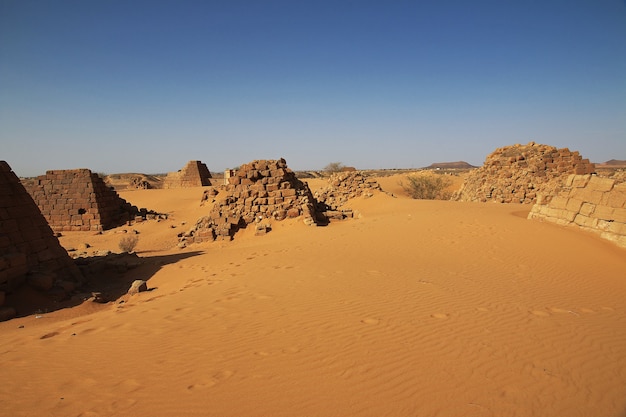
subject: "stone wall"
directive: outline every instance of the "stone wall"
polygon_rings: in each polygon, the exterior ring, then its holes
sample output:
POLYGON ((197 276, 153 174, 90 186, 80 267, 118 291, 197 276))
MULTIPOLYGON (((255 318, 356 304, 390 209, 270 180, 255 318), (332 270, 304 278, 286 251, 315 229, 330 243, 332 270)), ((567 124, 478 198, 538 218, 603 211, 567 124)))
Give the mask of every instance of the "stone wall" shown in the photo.
POLYGON ((168 173, 163 184, 163 188, 185 188, 190 187, 211 186, 211 175, 209 170, 205 164, 200 161, 189 161, 181 171, 168 173))
POLYGON ((626 248, 626 182, 610 178, 604 178, 594 175, 570 175, 557 193, 550 199, 544 199, 542 195, 532 209, 527 218, 548 221, 563 225, 572 225, 598 233, 602 237, 616 243, 620 246, 626 248))
POLYGON ((373 190, 382 191, 376 179, 369 177, 361 171, 346 171, 332 174, 328 180, 328 187, 318 190, 313 194, 317 202, 318 211, 324 212, 326 216, 332 219, 341 219, 352 215, 351 210, 345 210, 341 207, 351 199, 363 196, 371 198, 373 190))
POLYGON ((553 195, 569 174, 590 174, 595 172, 595 166, 587 159, 583 159, 577 151, 571 151, 566 148, 558 149, 552 146, 536 144, 531 142, 525 146, 518 144, 497 149, 487 157, 483 166, 470 172, 461 189, 454 194, 452 199, 459 201, 474 201, 481 202, 492 201, 502 203, 523 203, 530 204, 535 202, 538 194, 549 196, 553 195))
POLYGON ((45 175, 39 177, 25 186, 53 231, 101 231, 122 225, 139 214, 139 210, 123 199, 112 189, 107 186, 101 177, 87 169, 76 169, 72 170, 57 170, 47 171, 45 175))
POLYGON ((41 290, 49 290, 57 281, 79 282, 81 278, 80 272, 67 253, 61 246, 35 203, 17 177, 5 161, 0 161, 0 308, 0 320, 9 318, 16 313, 10 314, 9 307, 2 307, 5 292, 10 292, 27 281, 34 287, 41 290))
POLYGON ((205 192, 202 201, 214 204, 208 215, 200 218, 191 230, 180 235, 180 246, 190 243, 218 240, 230 240, 239 229, 246 227, 250 224, 273 220, 281 221, 287 218, 303 217, 303 221, 309 225, 317 224, 315 201, 307 184, 297 179, 294 173, 288 168, 285 159, 278 160, 257 160, 241 166, 228 180, 228 185, 213 187, 205 192))

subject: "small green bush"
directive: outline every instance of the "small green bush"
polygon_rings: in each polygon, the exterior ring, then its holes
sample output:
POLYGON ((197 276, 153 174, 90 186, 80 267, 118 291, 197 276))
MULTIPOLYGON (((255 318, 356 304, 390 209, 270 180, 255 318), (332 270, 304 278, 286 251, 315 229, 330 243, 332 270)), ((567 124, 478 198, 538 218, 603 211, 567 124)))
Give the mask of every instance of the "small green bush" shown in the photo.
POLYGON ((401 183, 402 188, 407 192, 409 196, 415 199, 425 199, 432 200, 436 199, 445 200, 450 199, 451 193, 445 189, 452 184, 452 180, 442 175, 421 175, 416 174, 406 176, 408 182, 407 184, 401 183))
POLYGON ((121 239, 118 245, 120 249, 124 252, 128 253, 132 253, 138 242, 138 236, 134 235, 129 235, 131 236, 126 236, 121 239))

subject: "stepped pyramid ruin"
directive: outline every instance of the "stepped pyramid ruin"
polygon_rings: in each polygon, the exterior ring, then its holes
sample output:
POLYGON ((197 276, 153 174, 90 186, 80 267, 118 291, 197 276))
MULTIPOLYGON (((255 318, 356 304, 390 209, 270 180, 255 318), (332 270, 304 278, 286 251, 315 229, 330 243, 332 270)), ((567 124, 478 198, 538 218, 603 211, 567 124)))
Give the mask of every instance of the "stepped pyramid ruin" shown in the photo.
MULTIPOLYGON (((10 167, 5 161, 0 161, 0 308, 2 305, 5 292, 10 292, 25 282, 29 282, 34 287, 43 290, 50 289, 55 282, 64 281, 78 283, 82 280, 80 272, 65 250, 61 245, 33 200, 10 167)), ((7 314, 8 307, 4 307, 0 315, 0 320, 10 318, 11 314, 7 314)))
POLYGON ((72 170, 55 170, 47 171, 45 175, 37 177, 34 181, 24 185, 50 226, 55 231, 100 231, 120 226, 132 219, 139 214, 139 210, 123 199, 112 189, 107 186, 102 178, 88 169, 76 169, 72 170))
POLYGON ((503 203, 535 203, 538 194, 549 195, 555 195, 557 191, 570 174, 584 175, 594 173, 596 167, 587 159, 583 159, 577 151, 571 151, 566 148, 558 149, 552 146, 537 144, 531 142, 526 145, 518 144, 497 149, 487 157, 483 166, 470 172, 460 190, 453 195, 452 199, 459 201, 475 201, 482 202, 491 201, 503 203))
POLYGON ((210 172, 206 165, 200 161, 189 161, 181 171, 168 173, 164 181, 163 188, 182 188, 191 187, 210 186, 212 177, 210 172))
POLYGON ((261 223, 265 218, 279 221, 289 218, 296 218, 302 216, 305 223, 314 226, 317 222, 315 201, 307 184, 297 179, 293 171, 288 168, 285 159, 278 160, 257 160, 241 166, 228 181, 227 185, 212 188, 206 191, 203 200, 214 204, 209 215, 198 220, 194 228, 180 236, 181 244, 218 240, 230 240, 238 230, 252 223, 261 223))

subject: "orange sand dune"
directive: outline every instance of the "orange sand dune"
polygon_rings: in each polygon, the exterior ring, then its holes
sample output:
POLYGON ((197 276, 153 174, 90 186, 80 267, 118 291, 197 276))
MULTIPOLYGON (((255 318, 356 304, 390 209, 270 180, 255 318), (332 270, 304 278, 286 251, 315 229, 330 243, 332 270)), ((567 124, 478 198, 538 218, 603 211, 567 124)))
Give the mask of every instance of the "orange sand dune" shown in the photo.
MULTIPOLYGON (((176 234, 191 226, 208 208, 199 207, 202 188, 129 191, 120 194, 130 202, 172 215, 167 221, 142 223, 98 235, 75 233, 60 238, 65 247, 89 243, 92 250, 116 249, 122 229, 139 231, 138 254, 156 270, 147 283, 154 290, 133 296, 125 303, 111 303, 95 309, 90 301, 74 308, 0 323, 0 358, 4 383, 0 385, 0 415, 5 416, 474 416, 626 416, 626 252, 591 234, 525 219, 529 206, 410 200, 394 189, 395 198, 383 193, 349 203, 361 218, 310 228, 298 221, 275 222, 273 232, 258 238, 251 229, 240 232, 234 241, 192 245, 182 250, 176 248, 176 234)), ((381 180, 383 188, 396 186, 397 178, 381 180)))

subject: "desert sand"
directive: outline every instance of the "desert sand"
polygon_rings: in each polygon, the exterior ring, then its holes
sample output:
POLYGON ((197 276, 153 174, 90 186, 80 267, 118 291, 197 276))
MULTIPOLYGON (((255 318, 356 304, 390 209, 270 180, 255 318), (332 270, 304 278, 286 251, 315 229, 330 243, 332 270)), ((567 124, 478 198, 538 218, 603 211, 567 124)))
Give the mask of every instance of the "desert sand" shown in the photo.
MULTIPOLYGON (((119 194, 133 204, 169 214, 168 220, 138 223, 96 235, 86 232, 65 233, 59 240, 66 249, 90 243, 90 250, 117 250, 123 230, 140 232, 136 251, 145 264, 125 274, 148 281, 149 290, 106 305, 87 301, 76 307, 30 315, 0 323, 0 357, 3 382, 0 386, 0 416, 409 416, 586 416, 625 417, 626 405, 626 251, 586 232, 526 219, 530 205, 411 200, 404 194, 396 176, 379 179, 382 188, 396 196, 376 191, 373 197, 353 199, 348 204, 359 216, 322 227, 310 227, 297 220, 276 221, 270 234, 254 237, 254 230, 242 230, 232 242, 213 242, 178 248, 176 235, 188 228, 209 209, 199 205, 203 188, 124 191, 119 194)), ((310 180, 311 190, 325 185, 322 180, 310 180)))

